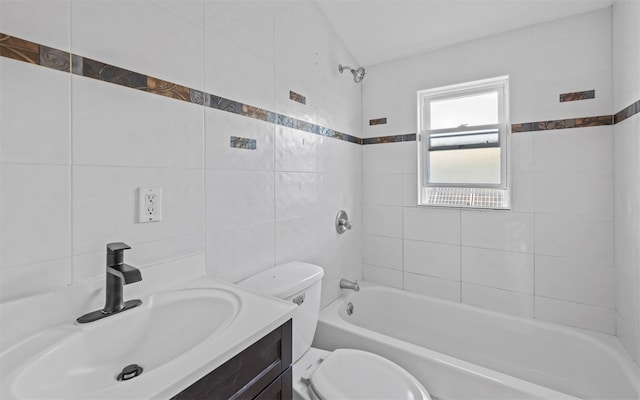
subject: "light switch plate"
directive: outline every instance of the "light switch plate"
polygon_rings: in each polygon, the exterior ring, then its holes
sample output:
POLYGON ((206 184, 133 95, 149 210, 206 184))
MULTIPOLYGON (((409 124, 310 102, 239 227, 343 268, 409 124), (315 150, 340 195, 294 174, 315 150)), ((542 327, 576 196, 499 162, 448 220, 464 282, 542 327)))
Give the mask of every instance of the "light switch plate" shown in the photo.
POLYGON ((162 218, 162 188, 138 188, 138 222, 140 223, 160 221, 162 218))

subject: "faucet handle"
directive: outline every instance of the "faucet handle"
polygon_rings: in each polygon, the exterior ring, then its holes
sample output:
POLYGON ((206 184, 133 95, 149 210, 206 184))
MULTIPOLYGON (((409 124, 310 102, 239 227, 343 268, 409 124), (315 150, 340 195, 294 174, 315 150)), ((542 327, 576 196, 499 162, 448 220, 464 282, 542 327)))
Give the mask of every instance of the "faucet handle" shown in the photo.
POLYGON ((131 249, 131 247, 123 242, 114 242, 112 243, 108 243, 107 246, 107 250, 109 253, 113 253, 120 252, 126 250, 131 249))

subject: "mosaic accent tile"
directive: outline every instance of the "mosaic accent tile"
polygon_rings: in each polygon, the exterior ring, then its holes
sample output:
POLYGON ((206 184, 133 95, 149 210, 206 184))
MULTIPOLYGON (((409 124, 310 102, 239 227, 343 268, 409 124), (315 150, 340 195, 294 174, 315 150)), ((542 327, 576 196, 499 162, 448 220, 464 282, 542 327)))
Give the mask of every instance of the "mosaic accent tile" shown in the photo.
POLYGON ((205 103, 208 107, 218 109, 224 111, 231 112, 237 114, 243 114, 243 104, 235 101, 211 94, 206 94, 205 103))
POLYGON ((83 57, 76 55, 71 54, 71 73, 77 75, 82 76, 83 74, 83 57))
POLYGON ((379 144, 390 143, 403 142, 416 141, 416 136, 415 132, 410 134, 403 134, 387 136, 378 137, 370 138, 366 138, 362 139, 362 144, 379 144))
POLYGON ((296 127, 295 126, 295 118, 292 118, 282 114, 277 114, 276 117, 276 124, 292 128, 296 127))
POLYGON ((565 93, 559 95, 559 101, 561 102, 580 101, 578 100, 595 99, 595 90, 590 90, 586 91, 565 93))
POLYGON ((320 126, 318 126, 317 129, 317 134, 321 136, 331 137, 333 136, 334 132, 332 129, 320 126))
POLYGON ((50 68, 65 72, 70 72, 71 66, 71 55, 66 52, 44 46, 40 46, 40 52, 39 57, 40 65, 50 68))
POLYGON ((317 129, 313 129, 315 125, 306 121, 298 120, 296 120, 296 124, 295 128, 309 133, 317 133, 317 129))
POLYGON ((147 86, 147 76, 131 71, 87 58, 83 58, 82 61, 83 65, 82 69, 83 76, 123 86, 141 90, 145 90, 147 86))
POLYGON ((372 119, 369 120, 369 124, 370 126, 387 124, 387 119, 385 116, 384 118, 372 119))
POLYGON ((306 105, 306 97, 302 95, 292 91, 289 91, 289 96, 290 100, 292 100, 304 105, 306 105))
POLYGON ((638 100, 638 101, 626 107, 622 110, 617 113, 613 116, 614 120, 614 124, 616 124, 629 118, 636 114, 640 113, 640 100, 638 100))
POLYGON ((256 139, 244 138, 240 137, 230 136, 230 146, 231 148, 235 148, 251 150, 256 150, 257 146, 256 139))
POLYGON ((613 124, 613 115, 604 115, 603 116, 576 118, 574 127, 579 128, 585 127, 604 126, 613 124))
POLYGON ((612 115, 606 115, 604 116, 588 117, 569 119, 548 121, 544 121, 516 124, 512 124, 511 129, 512 133, 548 130, 576 128, 612 125, 612 115))
POLYGON ((205 97, 205 93, 201 91, 193 89, 189 89, 189 100, 192 104, 193 103, 201 105, 204 105, 205 97))
POLYGON ((242 107, 242 115, 252 118, 267 121, 268 115, 267 116, 268 111, 263 109, 245 104, 243 104, 242 107))
MULTIPOLYGON (((87 58, 0 33, 0 56, 38 65, 53 69, 124 86, 171 98, 221 110, 323 136, 358 144, 372 144, 416 141, 415 133, 364 139, 291 117, 242 103, 128 70, 87 58)), ((512 133, 609 125, 622 121, 640 112, 640 100, 613 115, 609 115, 549 121, 542 121, 516 124, 512 124, 512 133)), ((595 90, 561 94, 560 101, 573 101, 595 97, 595 90)), ((255 140, 236 137, 231 137, 231 147, 255 149, 255 140)), ((290 99, 306 104, 306 98, 290 90, 290 99)), ((387 118, 371 119, 370 125, 386 124, 387 118)))
POLYGON ((148 76, 146 78, 146 91, 150 93, 172 98, 184 101, 190 101, 191 96, 190 89, 187 87, 148 76))
POLYGON ((40 45, 35 43, 0 33, 0 55, 9 58, 33 64, 40 64, 40 45))

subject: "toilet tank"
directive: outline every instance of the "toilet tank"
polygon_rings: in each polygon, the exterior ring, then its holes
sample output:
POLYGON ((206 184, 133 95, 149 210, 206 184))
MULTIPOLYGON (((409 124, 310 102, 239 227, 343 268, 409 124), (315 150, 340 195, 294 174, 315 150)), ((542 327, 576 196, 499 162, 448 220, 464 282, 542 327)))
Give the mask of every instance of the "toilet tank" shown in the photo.
POLYGON ((319 266, 301 262, 290 262, 267 270, 250 277, 237 284, 241 286, 268 295, 294 302, 298 305, 298 310, 293 319, 293 362, 297 361, 310 347, 314 337, 319 315, 321 291, 321 280, 325 271, 319 266))

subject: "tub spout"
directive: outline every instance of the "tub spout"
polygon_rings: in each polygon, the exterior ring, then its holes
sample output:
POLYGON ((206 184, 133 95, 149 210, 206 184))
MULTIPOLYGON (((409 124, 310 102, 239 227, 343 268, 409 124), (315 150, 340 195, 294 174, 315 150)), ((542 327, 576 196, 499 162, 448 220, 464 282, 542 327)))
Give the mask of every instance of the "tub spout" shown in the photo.
POLYGON ((359 291, 359 286, 356 279, 356 281, 350 281, 344 278, 340 280, 340 288, 345 289, 351 289, 355 291, 359 291))

